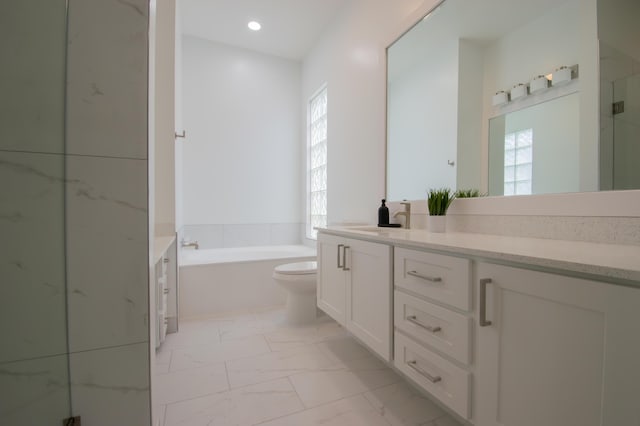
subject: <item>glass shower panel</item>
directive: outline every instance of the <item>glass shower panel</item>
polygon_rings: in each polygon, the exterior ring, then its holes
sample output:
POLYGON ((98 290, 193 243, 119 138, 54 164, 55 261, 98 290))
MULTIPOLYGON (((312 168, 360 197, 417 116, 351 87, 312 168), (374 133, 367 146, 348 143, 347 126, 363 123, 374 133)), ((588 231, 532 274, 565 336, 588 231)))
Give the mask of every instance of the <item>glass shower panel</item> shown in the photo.
POLYGON ((613 139, 613 155, 614 159, 613 176, 614 189, 619 190, 640 188, 640 167, 638 167, 638 159, 640 159, 640 73, 614 81, 613 88, 614 103, 616 109, 613 116, 613 139))
POLYGON ((0 50, 3 55, 3 64, 0 68, 0 125, 2 132, 0 139, 0 261, 0 334, 3 340, 0 346, 0 425, 60 425, 70 414, 66 303, 64 174, 65 120, 66 0, 21 0, 0 2, 0 50))

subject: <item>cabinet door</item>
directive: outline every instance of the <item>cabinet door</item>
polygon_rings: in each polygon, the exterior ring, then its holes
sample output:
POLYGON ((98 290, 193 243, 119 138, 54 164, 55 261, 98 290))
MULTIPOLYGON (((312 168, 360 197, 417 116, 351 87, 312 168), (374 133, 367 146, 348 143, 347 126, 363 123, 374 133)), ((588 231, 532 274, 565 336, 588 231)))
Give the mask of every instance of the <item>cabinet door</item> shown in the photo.
POLYGON ((341 324, 345 324, 345 303, 346 291, 345 287, 346 273, 340 265, 344 265, 344 245, 341 238, 319 233, 317 243, 318 270, 317 275, 317 306, 335 320, 341 324))
POLYGON ((347 308, 346 328, 370 348, 386 360, 390 362, 392 347, 392 288, 391 283, 392 275, 392 248, 386 245, 348 239, 344 242, 347 253, 347 292, 346 296, 347 308))
MULTIPOLYGON (((639 425, 640 371, 636 364, 640 358, 640 335, 637 331, 640 315, 640 290, 592 281, 481 263, 477 267, 477 287, 481 288, 480 279, 490 279, 486 284, 486 319, 492 324, 478 325, 478 359, 475 396, 476 400, 477 426, 540 426, 564 426, 569 425, 594 426, 639 425)), ((481 310, 484 303, 479 290, 478 299, 481 310)))

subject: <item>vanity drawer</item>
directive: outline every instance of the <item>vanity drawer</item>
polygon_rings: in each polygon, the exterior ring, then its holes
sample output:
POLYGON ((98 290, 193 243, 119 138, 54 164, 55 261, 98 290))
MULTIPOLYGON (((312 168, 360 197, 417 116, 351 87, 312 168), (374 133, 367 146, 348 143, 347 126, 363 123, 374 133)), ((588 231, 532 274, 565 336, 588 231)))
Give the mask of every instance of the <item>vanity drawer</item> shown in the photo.
POLYGON ((394 321, 395 327, 418 340, 465 364, 469 364, 471 359, 471 338, 472 322, 471 318, 425 301, 399 291, 394 292, 394 321))
POLYGON ((470 390, 471 374, 401 334, 395 332, 395 348, 394 365, 420 386, 436 398, 466 419, 470 419, 470 390))
POLYGON ((400 248, 396 248, 394 254, 395 259, 394 270, 395 285, 431 299, 468 311, 471 309, 471 261, 467 259, 400 248))

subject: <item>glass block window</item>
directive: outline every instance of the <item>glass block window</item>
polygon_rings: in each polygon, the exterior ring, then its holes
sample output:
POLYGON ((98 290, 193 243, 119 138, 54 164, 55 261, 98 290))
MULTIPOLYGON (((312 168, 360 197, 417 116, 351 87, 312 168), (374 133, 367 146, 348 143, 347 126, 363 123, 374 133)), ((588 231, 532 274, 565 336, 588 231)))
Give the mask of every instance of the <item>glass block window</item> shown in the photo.
POLYGON ((533 129, 528 129, 511 133, 505 135, 504 166, 504 195, 527 195, 532 194, 532 174, 533 152, 533 129))
POLYGON ((323 227, 327 225, 327 90, 325 86, 309 101, 308 124, 309 153, 308 164, 308 206, 307 229, 307 238, 317 239, 317 232, 313 227, 323 227))

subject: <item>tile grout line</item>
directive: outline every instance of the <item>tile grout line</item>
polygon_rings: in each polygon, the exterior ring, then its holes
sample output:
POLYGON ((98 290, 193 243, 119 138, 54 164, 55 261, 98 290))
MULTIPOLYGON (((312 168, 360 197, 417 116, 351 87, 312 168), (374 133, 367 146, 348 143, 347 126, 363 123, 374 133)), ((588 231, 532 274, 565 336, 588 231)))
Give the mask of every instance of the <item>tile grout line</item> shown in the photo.
POLYGON ((231 386, 229 377, 229 373, 227 363, 229 361, 225 360, 224 362, 225 372, 227 382, 228 390, 231 391, 231 386))
POLYGON ((167 408, 167 404, 164 404, 163 408, 163 412, 162 421, 160 426, 166 426, 166 420, 167 408))

